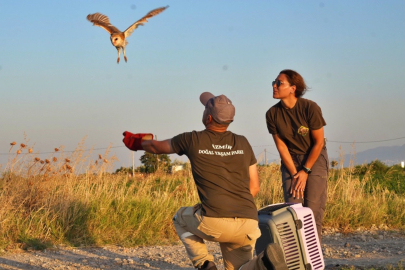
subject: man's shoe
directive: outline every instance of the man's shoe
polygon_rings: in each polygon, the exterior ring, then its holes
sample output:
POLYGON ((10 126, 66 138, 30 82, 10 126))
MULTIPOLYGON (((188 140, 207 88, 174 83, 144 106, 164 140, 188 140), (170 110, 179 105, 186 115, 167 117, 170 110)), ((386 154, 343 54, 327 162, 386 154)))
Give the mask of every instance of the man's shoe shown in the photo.
POLYGON ((197 269, 199 270, 217 270, 217 268, 214 262, 210 261, 205 261, 202 267, 200 268, 197 269))
POLYGON ((283 252, 279 244, 274 243, 270 243, 263 252, 264 252, 262 259, 264 266, 269 270, 289 270, 285 261, 283 252))

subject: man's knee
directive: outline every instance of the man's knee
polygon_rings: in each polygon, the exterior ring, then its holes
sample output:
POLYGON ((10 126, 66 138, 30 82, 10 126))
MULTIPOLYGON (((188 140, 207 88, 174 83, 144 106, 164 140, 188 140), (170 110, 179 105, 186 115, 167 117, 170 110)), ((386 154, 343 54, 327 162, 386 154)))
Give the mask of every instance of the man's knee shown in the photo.
MULTIPOLYGON (((195 211, 195 207, 181 207, 176 213, 173 217, 172 221, 175 228, 180 238, 182 238, 182 235, 186 232, 190 232, 194 234, 196 234, 196 229, 199 223, 199 222, 195 215, 194 216, 195 211)), ((189 235, 184 235, 184 237, 187 237, 191 235, 189 235)))
POLYGON ((174 215, 172 220, 178 236, 180 240, 184 243, 191 242, 189 241, 201 242, 200 238, 189 231, 184 222, 183 220, 182 222, 182 213, 183 213, 182 209, 178 209, 180 210, 174 215))
POLYGON ((176 225, 177 224, 183 226, 185 226, 186 225, 185 220, 185 216, 190 215, 192 214, 187 212, 192 212, 191 207, 181 207, 175 214, 172 219, 174 224, 176 225))
POLYGON ((178 220, 179 212, 181 208, 175 213, 175 214, 172 219, 172 221, 175 226, 179 224, 178 220))

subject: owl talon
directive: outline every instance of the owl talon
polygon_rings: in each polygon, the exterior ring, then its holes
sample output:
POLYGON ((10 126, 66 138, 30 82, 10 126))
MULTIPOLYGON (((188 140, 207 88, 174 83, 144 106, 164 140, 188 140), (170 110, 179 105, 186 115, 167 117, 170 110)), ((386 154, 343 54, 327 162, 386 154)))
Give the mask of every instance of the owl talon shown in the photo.
POLYGON ((120 61, 120 58, 118 56, 117 61, 117 65, 120 61))
POLYGON ((128 57, 124 56, 125 62, 127 62, 127 58, 128 57))

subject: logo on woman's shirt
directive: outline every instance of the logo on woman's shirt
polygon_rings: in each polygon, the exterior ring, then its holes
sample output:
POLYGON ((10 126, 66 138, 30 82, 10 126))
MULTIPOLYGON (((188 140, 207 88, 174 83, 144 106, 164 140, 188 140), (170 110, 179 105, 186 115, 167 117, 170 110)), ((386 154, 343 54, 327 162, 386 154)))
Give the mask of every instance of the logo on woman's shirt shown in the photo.
POLYGON ((299 134, 304 137, 305 136, 308 134, 309 130, 309 128, 302 126, 298 129, 298 134, 299 134))

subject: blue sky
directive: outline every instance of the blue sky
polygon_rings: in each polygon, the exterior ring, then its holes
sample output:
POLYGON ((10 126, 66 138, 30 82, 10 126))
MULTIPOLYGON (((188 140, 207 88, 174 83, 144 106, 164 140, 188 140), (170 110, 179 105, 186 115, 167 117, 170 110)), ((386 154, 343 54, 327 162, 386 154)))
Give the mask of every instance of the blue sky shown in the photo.
MULTIPOLYGON (((0 163, 6 163, 10 141, 23 142, 24 132, 39 154, 63 145, 66 150, 73 150, 84 137, 86 147, 104 148, 111 144, 119 160, 115 166, 130 166, 131 154, 121 143, 123 131, 155 133, 160 140, 170 138, 182 132, 203 129, 201 121, 203 109, 198 96, 204 91, 227 95, 236 106, 236 117, 229 130, 247 136, 258 158, 266 148, 269 160, 279 157, 265 123, 265 111, 279 101, 272 98, 271 82, 283 68, 291 68, 302 74, 311 89, 304 97, 317 102, 322 109, 327 125, 325 129, 330 157, 339 157, 339 147, 347 153, 351 151, 351 144, 342 142, 363 142, 405 137, 404 121, 405 49, 405 2, 401 0, 379 1, 362 0, 352 1, 181 1, 14 1, 2 0, 0 4, 0 90, 1 96, 0 163), (167 5, 171 6, 136 30, 128 39, 126 53, 129 61, 116 64, 117 52, 110 42, 109 33, 85 20, 88 14, 99 12, 109 16, 111 23, 122 31, 152 9, 167 5)), ((405 139, 385 142, 355 144, 356 152, 380 146, 404 145, 405 139)), ((136 166, 140 164, 138 159, 142 153, 136 152, 136 166)))

